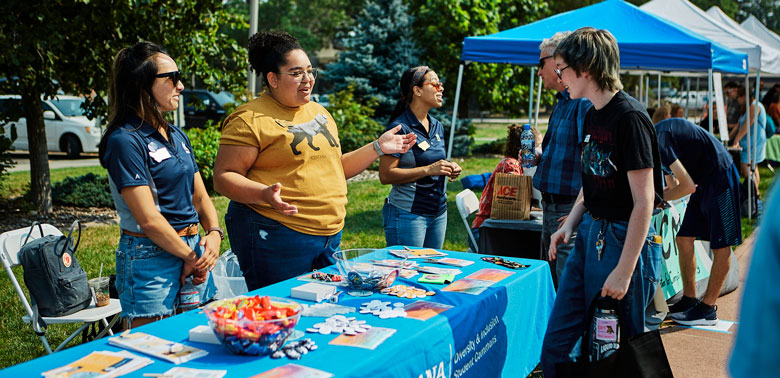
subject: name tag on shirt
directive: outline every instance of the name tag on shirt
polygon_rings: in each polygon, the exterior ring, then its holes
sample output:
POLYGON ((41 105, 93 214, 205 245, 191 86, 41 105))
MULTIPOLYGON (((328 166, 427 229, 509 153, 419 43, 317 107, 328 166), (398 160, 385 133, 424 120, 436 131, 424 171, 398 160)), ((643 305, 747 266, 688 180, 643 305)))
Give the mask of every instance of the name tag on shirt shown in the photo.
POLYGON ((423 141, 419 143, 416 144, 420 147, 418 148, 423 149, 421 150, 426 151, 429 147, 430 149, 430 145, 427 141, 423 141))
POLYGON ((157 163, 161 162, 171 157, 171 155, 167 148, 163 147, 161 147, 154 151, 150 151, 149 154, 157 163))
POLYGON ((589 143, 590 138, 590 134, 588 135, 586 135, 584 139, 584 143, 589 143))

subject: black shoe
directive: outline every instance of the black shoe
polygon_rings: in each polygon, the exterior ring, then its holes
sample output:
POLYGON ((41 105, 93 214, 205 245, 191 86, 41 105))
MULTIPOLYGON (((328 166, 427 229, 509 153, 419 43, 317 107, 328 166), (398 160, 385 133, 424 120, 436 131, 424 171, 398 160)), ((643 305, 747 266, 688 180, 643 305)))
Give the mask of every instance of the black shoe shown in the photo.
POLYGON ((716 314, 717 306, 710 306, 700 301, 695 307, 684 313, 672 315, 671 318, 677 323, 689 326, 713 326, 718 323, 717 312, 716 314))
POLYGON ((699 300, 695 298, 685 296, 681 296, 683 297, 675 304, 669 307, 669 312, 668 316, 683 313, 695 307, 699 302, 699 300))

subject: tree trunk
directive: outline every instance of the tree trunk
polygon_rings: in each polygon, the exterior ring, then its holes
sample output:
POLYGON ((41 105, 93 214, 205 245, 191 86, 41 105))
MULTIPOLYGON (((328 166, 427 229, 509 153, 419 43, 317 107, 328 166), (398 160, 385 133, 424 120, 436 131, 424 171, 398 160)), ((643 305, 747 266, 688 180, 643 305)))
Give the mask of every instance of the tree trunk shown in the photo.
POLYGON ((37 207, 39 214, 50 214, 52 210, 51 186, 47 144, 41 99, 40 94, 26 95, 22 94, 22 101, 27 124, 27 130, 29 146, 30 168, 30 187, 33 200, 37 207))

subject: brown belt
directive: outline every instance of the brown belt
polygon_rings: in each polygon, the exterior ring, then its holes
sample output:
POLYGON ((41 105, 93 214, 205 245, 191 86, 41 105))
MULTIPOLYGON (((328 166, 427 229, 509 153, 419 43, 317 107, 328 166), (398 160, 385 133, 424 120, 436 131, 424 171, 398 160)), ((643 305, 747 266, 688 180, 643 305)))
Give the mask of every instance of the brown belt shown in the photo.
MULTIPOLYGON (((197 235, 199 231, 198 224, 191 224, 177 231, 178 236, 190 236, 197 235)), ((122 229, 121 232, 131 236, 138 237, 148 237, 144 233, 140 233, 128 231, 129 230, 122 229)))

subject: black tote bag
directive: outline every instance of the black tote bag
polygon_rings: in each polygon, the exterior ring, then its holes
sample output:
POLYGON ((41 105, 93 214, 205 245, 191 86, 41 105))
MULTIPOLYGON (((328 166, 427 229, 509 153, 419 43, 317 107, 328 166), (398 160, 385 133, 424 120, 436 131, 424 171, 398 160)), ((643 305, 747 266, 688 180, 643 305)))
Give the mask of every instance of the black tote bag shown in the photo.
MULTIPOLYGON (((573 377, 592 378, 600 377, 653 378, 667 378, 673 376, 658 329, 634 336, 628 339, 622 338, 620 342, 620 348, 614 353, 600 360, 592 362, 588 361, 588 353, 587 348, 590 338, 590 326, 600 294, 597 294, 592 302, 584 321, 586 325, 583 337, 580 361, 560 363, 556 364, 557 377, 566 378, 573 377)), ((622 325, 626 318, 622 311, 621 306, 617 305, 618 320, 621 325, 621 330, 625 329, 622 325)))

